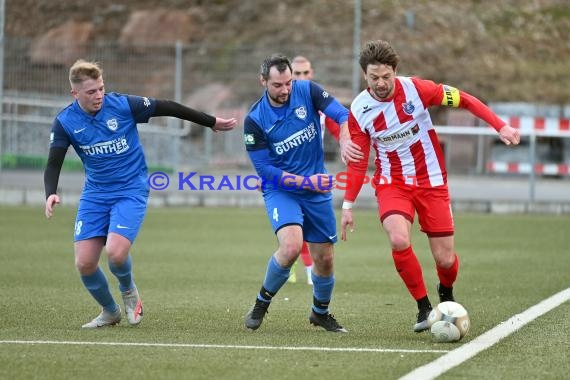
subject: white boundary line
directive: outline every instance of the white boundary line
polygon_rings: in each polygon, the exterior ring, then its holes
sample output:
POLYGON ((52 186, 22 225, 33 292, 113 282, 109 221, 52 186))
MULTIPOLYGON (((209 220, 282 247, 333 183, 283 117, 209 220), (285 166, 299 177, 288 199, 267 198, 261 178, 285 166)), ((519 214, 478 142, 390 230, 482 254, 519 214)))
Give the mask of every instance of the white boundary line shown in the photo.
POLYGON ((429 350, 401 349, 368 348, 334 347, 307 347, 281 346, 260 346, 238 345, 195 344, 159 343, 123 342, 105 342, 83 341, 46 341, 36 340, 32 341, 24 340, 0 340, 0 344, 41 345, 39 344, 52 345, 89 345, 112 346, 162 347, 163 348, 189 348, 220 349, 240 349, 263 350, 303 351, 323 351, 346 352, 366 352, 389 353, 448 353, 450 350, 429 350))
POLYGON ((456 349, 421 367, 419 367, 400 378, 400 380, 429 379, 433 379, 454 367, 459 365, 484 350, 490 347, 530 322, 562 304, 570 299, 570 287, 542 301, 523 312, 514 316, 471 341, 456 349))

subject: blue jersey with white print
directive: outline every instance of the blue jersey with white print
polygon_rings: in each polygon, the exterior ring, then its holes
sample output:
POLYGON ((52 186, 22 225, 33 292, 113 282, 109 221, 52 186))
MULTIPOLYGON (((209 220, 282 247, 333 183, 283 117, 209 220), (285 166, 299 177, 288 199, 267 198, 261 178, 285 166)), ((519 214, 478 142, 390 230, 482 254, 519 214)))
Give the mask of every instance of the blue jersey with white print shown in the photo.
POLYGON ((326 173, 324 162, 324 155, 319 111, 322 111, 340 124, 348 120, 348 111, 320 86, 310 81, 302 80, 294 80, 288 102, 281 107, 275 107, 271 106, 266 92, 251 108, 244 122, 244 140, 247 150, 259 176, 263 178, 271 178, 281 175, 283 171, 302 176, 309 176, 319 173, 326 173))
POLYGON ((77 101, 68 106, 58 114, 52 126, 50 140, 50 147, 57 147, 68 148, 71 144, 84 165, 85 175, 84 194, 93 194, 113 197, 118 194, 141 194, 148 193, 147 176, 147 168, 143 148, 140 142, 136 123, 146 123, 154 113, 156 104, 154 99, 115 93, 109 93, 104 96, 102 107, 95 115, 91 115, 82 110, 77 101))

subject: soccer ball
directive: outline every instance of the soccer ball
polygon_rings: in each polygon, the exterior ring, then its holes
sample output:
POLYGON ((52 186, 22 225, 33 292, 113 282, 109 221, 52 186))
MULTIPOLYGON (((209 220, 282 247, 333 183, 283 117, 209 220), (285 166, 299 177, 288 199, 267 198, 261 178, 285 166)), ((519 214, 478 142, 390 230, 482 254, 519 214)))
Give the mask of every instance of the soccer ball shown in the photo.
POLYGON ((433 339, 437 342, 453 342, 458 341, 468 333, 470 326, 470 320, 467 310, 460 304, 456 302, 447 301, 439 304, 432 310, 428 316, 428 325, 430 328, 433 339))

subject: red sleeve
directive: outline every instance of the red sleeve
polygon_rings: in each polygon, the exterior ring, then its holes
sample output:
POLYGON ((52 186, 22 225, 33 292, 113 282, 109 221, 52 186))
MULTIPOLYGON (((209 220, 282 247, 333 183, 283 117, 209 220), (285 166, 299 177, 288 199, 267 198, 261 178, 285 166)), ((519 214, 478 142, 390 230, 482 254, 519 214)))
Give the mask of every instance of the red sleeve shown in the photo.
POLYGON ((358 145, 364 154, 364 158, 357 162, 348 163, 346 176, 345 181, 338 181, 341 187, 344 186, 345 190, 344 200, 354 202, 358 195, 362 187, 368 166, 368 162, 370 150, 370 137, 368 133, 362 131, 352 112, 349 113, 348 126, 352 142, 358 145))
POLYGON ((334 120, 327 116, 324 123, 326 128, 329 132, 335 139, 337 141, 339 141, 340 133, 340 128, 339 124, 334 121, 334 120))
POLYGON ((474 96, 450 86, 441 84, 437 84, 432 81, 421 79, 415 77, 411 79, 414 84, 423 103, 426 108, 435 105, 439 105, 463 108, 468 110, 475 116, 483 120, 498 132, 506 123, 502 120, 487 106, 474 96))
POLYGON ((483 120, 494 128, 498 132, 506 123, 501 119, 487 106, 475 97, 463 91, 459 91, 460 95, 460 107, 468 110, 474 115, 483 120))

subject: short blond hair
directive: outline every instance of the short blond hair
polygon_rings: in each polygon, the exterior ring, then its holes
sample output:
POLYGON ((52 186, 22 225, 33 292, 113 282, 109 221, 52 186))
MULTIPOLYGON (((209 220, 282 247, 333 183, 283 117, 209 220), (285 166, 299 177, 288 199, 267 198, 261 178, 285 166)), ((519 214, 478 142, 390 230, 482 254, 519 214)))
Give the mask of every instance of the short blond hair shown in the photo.
POLYGON ((80 84, 86 80, 91 79, 97 80, 103 75, 103 71, 97 62, 92 62, 81 59, 79 59, 72 65, 69 71, 69 80, 72 87, 76 85, 80 84))

